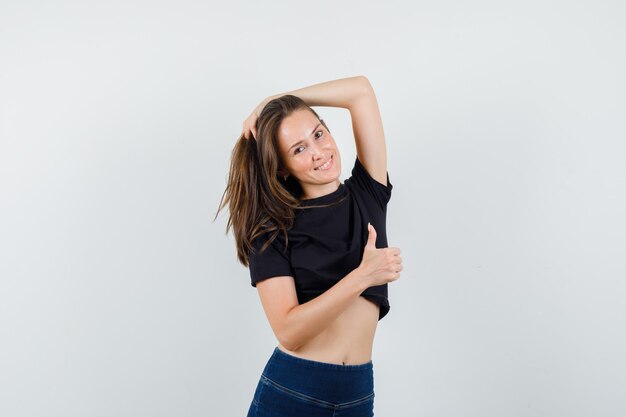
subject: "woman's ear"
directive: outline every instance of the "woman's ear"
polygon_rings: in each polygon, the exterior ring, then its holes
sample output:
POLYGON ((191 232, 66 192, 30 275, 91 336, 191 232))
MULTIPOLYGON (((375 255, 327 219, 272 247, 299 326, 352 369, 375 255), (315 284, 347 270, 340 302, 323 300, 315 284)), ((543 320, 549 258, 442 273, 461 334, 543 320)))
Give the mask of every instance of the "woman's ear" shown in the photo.
POLYGON ((277 171, 277 175, 279 175, 281 177, 285 177, 289 175, 289 172, 283 168, 279 168, 277 171))

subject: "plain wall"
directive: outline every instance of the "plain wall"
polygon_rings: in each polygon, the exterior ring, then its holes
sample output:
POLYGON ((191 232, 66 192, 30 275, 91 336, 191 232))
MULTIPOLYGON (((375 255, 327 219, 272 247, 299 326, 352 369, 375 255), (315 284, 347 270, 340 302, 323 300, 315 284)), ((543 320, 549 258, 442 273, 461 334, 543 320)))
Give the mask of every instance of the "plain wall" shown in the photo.
MULTIPOLYGON (((230 2, 148 1, 86 2, 1 2, 0 11, 0 415, 8 417, 244 416, 265 363, 277 343, 246 269, 237 262, 233 235, 225 235, 227 211, 212 222, 226 184, 230 153, 246 117, 263 98, 323 81, 365 74, 374 87, 382 113, 393 194, 388 209, 388 245, 402 248, 404 269, 401 278, 389 286, 391 311, 379 324, 373 351, 377 417, 623 416, 626 405, 625 317, 626 263, 625 72, 626 6, 620 1, 547 1, 230 2)), ((349 113, 344 109, 317 107, 340 145, 345 180, 355 153, 349 113)))

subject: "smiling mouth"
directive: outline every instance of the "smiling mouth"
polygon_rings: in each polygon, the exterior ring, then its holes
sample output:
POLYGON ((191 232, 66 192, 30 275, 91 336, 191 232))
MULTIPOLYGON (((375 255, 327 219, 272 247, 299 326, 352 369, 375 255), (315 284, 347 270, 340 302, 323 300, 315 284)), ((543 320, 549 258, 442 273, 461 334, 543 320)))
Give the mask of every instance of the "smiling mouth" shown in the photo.
POLYGON ((332 164, 333 156, 332 154, 328 161, 320 166, 315 168, 314 170, 325 170, 329 169, 332 164))

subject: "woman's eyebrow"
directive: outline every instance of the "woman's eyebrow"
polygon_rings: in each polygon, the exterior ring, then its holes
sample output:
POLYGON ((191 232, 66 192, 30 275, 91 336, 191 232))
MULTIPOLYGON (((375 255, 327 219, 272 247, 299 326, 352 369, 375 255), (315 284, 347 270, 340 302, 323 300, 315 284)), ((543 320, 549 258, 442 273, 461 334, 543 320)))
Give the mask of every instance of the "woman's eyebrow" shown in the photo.
MULTIPOLYGON (((297 145, 298 145, 305 141, 307 139, 302 139, 291 146, 288 150, 289 151, 294 147, 297 145)), ((318 123, 309 135, 309 136, 312 135, 321 124, 322 123, 318 123)))

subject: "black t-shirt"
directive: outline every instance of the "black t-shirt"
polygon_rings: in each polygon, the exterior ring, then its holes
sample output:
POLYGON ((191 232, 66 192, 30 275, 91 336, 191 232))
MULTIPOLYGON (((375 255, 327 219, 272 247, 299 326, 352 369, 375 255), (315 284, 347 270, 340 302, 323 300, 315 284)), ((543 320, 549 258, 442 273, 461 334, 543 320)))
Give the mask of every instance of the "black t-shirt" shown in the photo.
MULTIPOLYGON (((269 234, 258 237, 253 243, 255 250, 249 253, 249 267, 252 286, 256 287, 256 283, 264 279, 279 276, 293 276, 299 303, 302 304, 320 295, 360 265, 364 249, 368 236, 367 223, 370 222, 377 231, 376 248, 388 247, 386 232, 386 210, 393 186, 389 181, 387 172, 387 187, 372 178, 357 157, 350 177, 343 182, 336 191, 323 196, 302 201, 300 206, 306 206, 332 203, 344 199, 333 207, 297 209, 293 227, 288 232, 288 247, 285 251, 285 239, 282 231, 263 253, 259 253, 269 234)), ((360 295, 380 305, 379 321, 391 310, 388 299, 388 283, 368 288, 360 295)))

